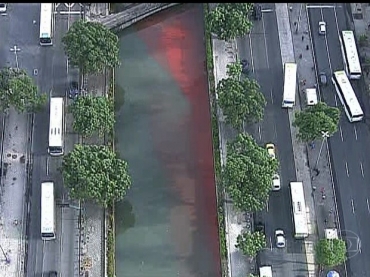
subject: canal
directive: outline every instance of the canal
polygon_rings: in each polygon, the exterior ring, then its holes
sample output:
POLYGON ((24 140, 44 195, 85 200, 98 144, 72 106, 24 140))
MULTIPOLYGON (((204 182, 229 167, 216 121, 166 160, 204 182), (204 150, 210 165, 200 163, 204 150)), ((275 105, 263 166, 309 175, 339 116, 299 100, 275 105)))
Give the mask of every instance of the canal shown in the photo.
POLYGON ((116 72, 116 148, 122 157, 127 160, 132 178, 132 187, 125 200, 116 205, 116 271, 118 277, 198 277, 202 276, 213 277, 221 276, 212 146, 211 121, 205 60, 203 9, 201 4, 187 4, 153 16, 120 34, 120 53, 121 65, 116 72))

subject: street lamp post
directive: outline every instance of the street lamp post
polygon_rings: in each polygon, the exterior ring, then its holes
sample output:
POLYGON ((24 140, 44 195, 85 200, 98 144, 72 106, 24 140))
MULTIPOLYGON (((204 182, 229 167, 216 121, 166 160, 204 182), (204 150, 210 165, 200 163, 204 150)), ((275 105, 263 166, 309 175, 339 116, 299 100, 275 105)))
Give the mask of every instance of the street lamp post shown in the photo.
POLYGON ((325 140, 329 137, 329 133, 326 131, 321 131, 323 140, 322 141, 319 152, 319 154, 314 167, 314 170, 317 171, 317 168, 318 164, 321 154, 322 150, 325 140))
POLYGON ((14 52, 15 56, 16 64, 17 71, 19 69, 18 58, 17 52, 18 52, 22 49, 18 48, 15 44, 14 47, 9 49, 11 50, 9 51, 14 52))

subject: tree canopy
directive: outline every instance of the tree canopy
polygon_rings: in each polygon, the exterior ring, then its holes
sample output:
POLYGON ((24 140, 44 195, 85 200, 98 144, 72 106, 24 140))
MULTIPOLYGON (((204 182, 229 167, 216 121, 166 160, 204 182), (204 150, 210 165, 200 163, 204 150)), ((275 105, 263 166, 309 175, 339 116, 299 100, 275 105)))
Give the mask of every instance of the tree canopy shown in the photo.
POLYGON ((239 80, 242 72, 242 66, 240 62, 238 61, 236 61, 236 62, 228 64, 227 67, 227 75, 232 78, 239 80))
POLYGON ((340 112, 339 108, 327 106, 327 104, 323 102, 320 102, 315 105, 307 107, 305 110, 296 112, 294 121, 292 126, 298 127, 297 137, 301 140, 306 142, 313 141, 317 139, 322 137, 322 132, 327 132, 331 135, 338 131, 338 127, 340 116, 340 112))
POLYGON ((219 3, 217 7, 207 14, 206 18, 207 26, 208 30, 212 33, 216 35, 219 39, 226 40, 234 39, 249 33, 253 25, 249 18, 249 14, 250 14, 254 4, 248 3, 219 3))
POLYGON ((116 153, 106 146, 88 145, 83 145, 77 144, 71 152, 64 156, 62 164, 62 170, 64 183, 70 190, 70 194, 72 198, 93 200, 105 207, 113 201, 118 201, 123 199, 131 185, 131 178, 127 170, 127 163, 117 157, 116 153))
POLYGON ((46 103, 47 98, 47 94, 38 94, 38 90, 32 78, 28 75, 26 71, 22 69, 8 68, 4 68, 0 70, 0 101, 2 110, 6 110, 12 106, 19 112, 25 112, 23 111, 32 112, 36 111, 40 108, 46 103))
POLYGON ((242 251, 243 254, 248 256, 251 257, 255 257, 259 251, 266 247, 266 238, 264 234, 260 232, 257 231, 252 233, 248 232, 243 233, 237 236, 237 243, 235 246, 242 251))
POLYGON ((85 73, 97 73, 102 71, 106 67, 114 67, 119 65, 119 41, 117 35, 115 34, 100 23, 80 20, 78 20, 70 27, 68 31, 62 39, 64 45, 64 49, 71 65, 77 66, 85 73))
POLYGON ((322 239, 317 243, 316 248, 316 258, 318 263, 323 266, 332 267, 342 264, 346 261, 346 245, 344 240, 340 239, 322 239))
POLYGON ((278 170, 278 163, 277 159, 271 159, 266 149, 259 146, 251 136, 247 134, 240 134, 234 141, 228 144, 227 149, 227 157, 226 164, 223 169, 222 177, 226 190, 233 200, 235 207, 243 211, 247 211, 252 212, 262 210, 265 206, 269 196, 272 186, 272 180, 273 174, 278 170))
POLYGON ((80 134, 84 136, 91 136, 94 132, 98 131, 99 135, 103 135, 104 133, 112 130, 114 126, 115 122, 113 102, 109 98, 105 97, 98 97, 87 95, 89 96, 82 96, 77 98, 70 107, 74 119, 73 126, 74 130, 80 134))
MULTIPOLYGON (((260 121, 263 117, 264 113, 264 109, 266 105, 266 101, 264 96, 260 90, 260 86, 255 80, 247 78, 240 80, 234 76, 219 81, 217 88, 218 98, 218 102, 226 118, 226 122, 236 129, 240 130, 243 126, 243 122, 251 123, 260 121)), ((230 74, 235 72, 229 68, 230 74)))

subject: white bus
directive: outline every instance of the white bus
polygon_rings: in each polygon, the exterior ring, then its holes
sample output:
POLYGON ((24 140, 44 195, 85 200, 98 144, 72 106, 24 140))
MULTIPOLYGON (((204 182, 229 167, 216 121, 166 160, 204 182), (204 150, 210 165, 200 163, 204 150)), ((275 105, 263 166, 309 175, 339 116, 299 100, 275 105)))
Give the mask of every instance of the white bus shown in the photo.
POLYGON ((54 182, 43 182, 41 185, 41 238, 44 240, 51 240, 55 239, 55 211, 54 188, 54 182))
POLYGON ((44 46, 53 45, 52 41, 53 33, 52 35, 53 29, 53 4, 51 3, 41 3, 40 22, 40 45, 44 46))
POLYGON ((364 115, 361 107, 356 96, 351 84, 345 72, 343 71, 337 71, 333 73, 332 81, 336 90, 338 96, 344 108, 346 114, 350 122, 361 121, 364 115))
POLYGON ((61 97, 50 97, 50 110, 49 133, 49 140, 48 153, 52 156, 59 156, 64 154, 64 99, 61 97))
POLYGON ((301 239, 306 238, 309 234, 307 218, 307 213, 306 209, 304 193, 303 188, 303 183, 301 182, 290 182, 290 186, 292 203, 292 209, 294 225, 294 237, 297 239, 301 239))
POLYGON ((345 68, 345 70, 347 74, 350 79, 360 79, 361 75, 361 67, 357 49, 354 35, 352 31, 342 31, 342 35, 340 38, 341 49, 345 68))
POLYGON ((297 66, 295 63, 285 63, 284 68, 284 83, 282 107, 285 108, 291 108, 294 106, 295 102, 296 86, 297 66))

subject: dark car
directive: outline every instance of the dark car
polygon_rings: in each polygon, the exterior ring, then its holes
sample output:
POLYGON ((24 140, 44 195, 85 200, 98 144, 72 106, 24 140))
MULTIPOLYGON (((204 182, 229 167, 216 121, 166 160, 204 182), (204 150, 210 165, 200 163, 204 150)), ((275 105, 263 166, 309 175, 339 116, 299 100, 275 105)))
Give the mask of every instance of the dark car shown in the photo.
POLYGON ((325 73, 326 72, 320 72, 319 75, 319 80, 321 85, 327 85, 327 77, 325 73))
POLYGON ((248 60, 244 59, 242 60, 241 61, 242 69, 242 73, 247 74, 249 73, 250 69, 249 63, 248 60))
POLYGON ((68 93, 68 97, 71 99, 75 99, 79 96, 80 92, 78 86, 78 82, 74 81, 72 81, 69 86, 68 93))
POLYGON ((262 18, 262 7, 259 5, 254 5, 252 15, 255 20, 261 20, 262 18))
POLYGON ((48 273, 48 277, 57 277, 57 272, 55 271, 51 271, 48 273))

